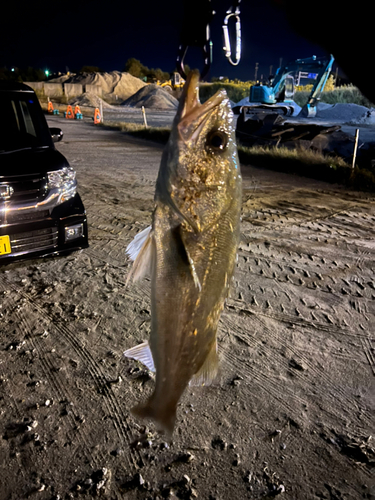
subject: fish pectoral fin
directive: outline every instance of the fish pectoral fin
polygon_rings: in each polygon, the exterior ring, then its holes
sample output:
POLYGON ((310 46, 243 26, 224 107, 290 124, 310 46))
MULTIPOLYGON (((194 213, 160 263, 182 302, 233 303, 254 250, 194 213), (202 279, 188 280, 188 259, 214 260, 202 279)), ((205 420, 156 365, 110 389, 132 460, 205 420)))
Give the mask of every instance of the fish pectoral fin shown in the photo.
POLYGON ((190 269, 194 282, 195 286, 201 291, 201 284, 198 275, 197 275, 195 266, 194 262, 189 253, 186 247, 185 248, 186 252, 189 263, 190 269))
POLYGON ((129 245, 128 245, 126 249, 126 253, 130 258, 131 260, 135 261, 141 249, 148 237, 151 231, 152 227, 148 226, 147 228, 136 234, 136 235, 129 245))
MULTIPOLYGON (((179 207, 178 207, 173 199, 169 194, 165 200, 166 202, 174 212, 180 219, 180 220, 186 224, 191 227, 191 228, 196 234, 200 232, 201 230, 199 224, 192 219, 189 215, 181 211, 179 207)), ((172 190, 175 189, 173 185, 171 186, 172 190)))
POLYGON ((146 341, 141 344, 129 349, 124 352, 124 355, 129 358, 137 360, 144 364, 150 371, 154 372, 156 371, 152 355, 151 350, 147 341, 146 341))
POLYGON ((126 249, 126 253, 134 262, 131 270, 127 277, 126 284, 130 282, 135 282, 146 275, 151 273, 152 268, 153 254, 152 235, 151 226, 149 226, 135 236, 135 237, 126 249))
POLYGON ((192 378, 189 383, 190 386, 203 386, 209 385, 213 382, 217 375, 218 371, 218 364, 217 343, 216 339, 212 346, 202 366, 198 372, 192 378))
POLYGON ((171 232, 175 240, 177 250, 181 258, 181 261, 185 263, 189 267, 189 271, 193 279, 195 287, 201 291, 201 284, 198 276, 196 270, 195 264, 193 259, 191 256, 187 246, 184 240, 184 237, 181 224, 171 232))

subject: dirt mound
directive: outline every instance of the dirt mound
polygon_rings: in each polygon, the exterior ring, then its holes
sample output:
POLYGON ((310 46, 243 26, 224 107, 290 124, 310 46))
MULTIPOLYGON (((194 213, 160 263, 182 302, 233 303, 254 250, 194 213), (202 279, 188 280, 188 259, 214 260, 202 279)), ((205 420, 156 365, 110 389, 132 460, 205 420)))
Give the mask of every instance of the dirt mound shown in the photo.
POLYGON ((64 76, 49 81, 53 83, 74 83, 84 85, 98 85, 102 87, 103 95, 116 95, 122 99, 126 99, 135 93, 140 89, 146 85, 144 82, 128 73, 116 71, 113 71, 109 73, 85 73, 73 74, 64 80, 64 76))
POLYGON ((319 103, 317 117, 322 119, 329 120, 346 123, 361 119, 362 117, 366 116, 367 112, 369 111, 367 107, 351 103, 339 103, 329 106, 320 107, 324 103, 319 103))
POLYGON ((71 75, 68 75, 64 74, 60 76, 49 80, 45 83, 65 83, 70 79, 71 75))
POLYGON ((68 103, 74 106, 77 105, 84 107, 100 107, 100 104, 102 104, 102 107, 108 109, 113 107, 95 94, 90 92, 86 92, 81 95, 71 98, 68 103))
POLYGON ((349 122, 347 122, 351 125, 375 125, 375 108, 370 108, 372 109, 367 109, 367 110, 361 117, 354 119, 349 122))
POLYGON ((235 106, 247 106, 251 104, 248 96, 244 98, 238 102, 233 105, 235 106))
POLYGON ((132 96, 125 100, 121 105, 141 108, 143 105, 145 108, 162 109, 176 109, 178 106, 178 101, 175 97, 171 96, 168 91, 160 87, 155 84, 151 84, 142 88, 132 96))

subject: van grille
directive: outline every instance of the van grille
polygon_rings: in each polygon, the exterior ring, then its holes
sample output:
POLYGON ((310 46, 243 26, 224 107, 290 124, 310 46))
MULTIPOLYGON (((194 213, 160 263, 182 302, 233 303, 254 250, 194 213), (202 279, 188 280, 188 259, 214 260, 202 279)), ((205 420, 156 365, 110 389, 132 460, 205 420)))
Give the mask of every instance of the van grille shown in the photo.
POLYGON ((37 251, 57 247, 58 243, 58 228, 54 227, 50 228, 47 228, 26 232, 19 233, 10 235, 11 250, 12 251, 10 255, 20 254, 32 251, 37 251))
POLYGON ((33 210, 28 212, 20 210, 18 211, 16 211, 6 214, 6 223, 9 224, 17 223, 27 221, 38 221, 49 217, 50 213, 49 210, 33 210))
POLYGON ((26 203, 31 201, 34 205, 44 198, 47 192, 47 179, 46 175, 40 174, 30 174, 32 175, 16 176, 7 176, 5 181, 0 181, 0 185, 6 185, 12 188, 13 192, 10 199, 12 203, 26 203))

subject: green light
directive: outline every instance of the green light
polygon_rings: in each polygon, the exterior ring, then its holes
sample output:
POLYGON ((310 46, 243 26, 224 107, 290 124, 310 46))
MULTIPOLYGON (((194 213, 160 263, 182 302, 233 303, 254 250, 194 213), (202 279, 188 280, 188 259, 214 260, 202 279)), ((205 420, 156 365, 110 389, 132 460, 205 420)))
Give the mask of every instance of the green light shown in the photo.
POLYGON ((49 70, 47 69, 46 68, 45 73, 46 77, 50 76, 49 75, 49 70))

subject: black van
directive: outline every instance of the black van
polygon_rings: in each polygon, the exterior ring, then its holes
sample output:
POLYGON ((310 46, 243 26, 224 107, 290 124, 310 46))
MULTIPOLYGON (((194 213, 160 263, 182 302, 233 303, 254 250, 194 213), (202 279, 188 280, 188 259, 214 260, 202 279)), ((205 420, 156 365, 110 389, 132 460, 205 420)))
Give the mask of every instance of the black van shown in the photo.
POLYGON ((63 134, 60 128, 49 128, 35 92, 28 85, 0 80, 0 263, 11 259, 29 256, 38 257, 88 247, 87 219, 84 206, 77 190, 76 173, 62 154, 55 149, 54 142, 61 140, 63 134))

